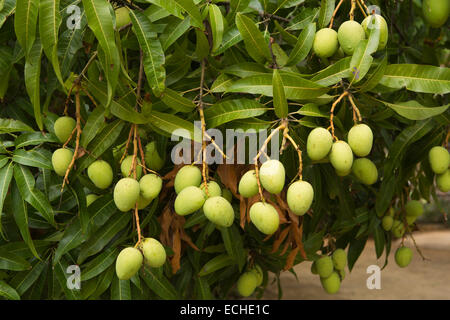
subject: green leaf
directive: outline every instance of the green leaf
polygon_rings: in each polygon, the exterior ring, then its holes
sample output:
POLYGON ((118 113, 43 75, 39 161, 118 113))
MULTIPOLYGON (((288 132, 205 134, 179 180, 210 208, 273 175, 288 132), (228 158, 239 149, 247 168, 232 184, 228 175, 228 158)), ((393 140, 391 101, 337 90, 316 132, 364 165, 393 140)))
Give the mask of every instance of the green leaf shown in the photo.
POLYGON ((78 210, 78 216, 79 216, 82 229, 83 233, 87 233, 89 220, 89 217, 87 209, 86 196, 83 187, 78 180, 74 180, 68 187, 69 189, 75 198, 78 210))
POLYGON ((274 69, 273 72, 272 84, 273 86, 273 104, 275 109, 275 113, 280 119, 285 118, 287 117, 288 113, 288 106, 287 101, 285 95, 283 82, 279 73, 278 69, 274 69))
POLYGON ((253 20, 239 13, 236 16, 236 25, 244 41, 246 49, 251 58, 253 58, 256 62, 263 63, 267 60, 270 61, 272 60, 269 48, 262 34, 256 25, 253 20))
POLYGON ((309 104, 305 104, 298 112, 298 114, 310 117, 316 117, 329 118, 329 114, 325 112, 321 111, 318 105, 313 103, 307 103, 309 104))
POLYGON ((426 65, 408 64, 394 64, 387 66, 384 74, 380 82, 384 86, 397 89, 405 88, 408 90, 417 92, 437 94, 445 94, 450 92, 450 68, 438 67, 426 65))
POLYGON ((92 234, 86 242, 82 245, 80 253, 78 257, 77 262, 80 264, 87 258, 97 253, 103 249, 120 231, 127 227, 131 219, 131 215, 125 214, 123 215, 116 215, 111 217, 111 219, 94 234, 92 234))
POLYGON ((362 80, 365 76, 369 70, 372 64, 373 60, 372 54, 377 51, 378 46, 380 38, 380 19, 372 19, 372 21, 378 25, 370 27, 370 34, 368 40, 361 40, 355 50, 353 54, 350 66, 352 73, 350 77, 351 83, 356 83, 362 80))
POLYGON ((151 28, 151 22, 143 13, 130 11, 130 15, 133 25, 134 30, 144 54, 144 69, 151 88, 158 97, 165 89, 165 84, 164 84, 166 75, 164 67, 165 60, 164 53, 159 40, 149 36, 151 28))
POLYGON ((375 247, 377 259, 379 259, 382 255, 384 250, 385 244, 385 234, 383 229, 382 229, 380 224, 379 224, 374 228, 373 233, 373 234, 375 245, 375 247))
POLYGON ((20 121, 19 120, 9 119, 0 118, 0 134, 8 133, 21 132, 29 131, 31 132, 35 131, 32 128, 20 121))
POLYGON ((193 140, 197 138, 194 135, 194 125, 190 122, 174 115, 155 111, 152 111, 148 118, 149 124, 153 127, 155 127, 161 130, 170 136, 171 135, 177 133, 176 135, 193 140))
POLYGON ((319 13, 318 23, 319 29, 325 28, 330 23, 333 12, 335 8, 335 0, 321 0, 321 5, 319 13))
POLYGON ((247 254, 244 249, 243 241, 238 229, 235 225, 230 226, 232 227, 226 228, 220 228, 221 236, 227 252, 229 256, 233 258, 233 259, 238 265, 241 272, 246 261, 247 254))
POLYGON ((20 300, 20 297, 16 290, 10 286, 5 282, 2 280, 0 280, 0 295, 9 300, 20 300))
POLYGON ((212 32, 212 37, 213 43, 211 51, 213 52, 217 50, 219 47, 221 45, 224 31, 224 26, 223 17, 219 7, 218 6, 214 4, 210 4, 209 7, 209 20, 212 32))
POLYGON ((234 19, 234 15, 239 12, 241 12, 246 9, 247 9, 250 2, 250 0, 230 0, 230 14, 229 12, 230 18, 226 17, 229 21, 233 21, 234 19))
POLYGON ((224 33, 222 42, 220 47, 215 51, 213 55, 218 55, 224 53, 224 52, 238 43, 243 40, 243 38, 240 32, 236 26, 234 26, 230 28, 224 33))
POLYGON ((310 23, 300 34, 294 48, 293 49, 290 54, 286 66, 294 65, 305 59, 311 50, 315 35, 316 31, 316 23, 310 23))
POLYGON ((111 288, 111 300, 131 300, 131 291, 130 280, 120 280, 116 277, 114 277, 113 282, 111 288))
POLYGON ((195 54, 198 60, 202 60, 207 57, 210 51, 210 46, 207 38, 206 37, 205 33, 199 29, 195 29, 196 37, 196 47, 195 54))
POLYGON ((25 51, 26 55, 28 56, 35 41, 36 37, 36 30, 38 21, 39 1, 33 0, 17 0, 14 21, 15 32, 19 43, 25 51))
POLYGON ((16 149, 17 149, 32 145, 39 145, 45 143, 59 143, 58 139, 55 135, 51 133, 35 132, 28 132, 20 135, 14 142, 16 149))
POLYGON ((262 75, 268 74, 268 70, 263 66, 260 64, 252 62, 241 62, 243 63, 239 63, 231 65, 223 69, 222 72, 228 74, 234 75, 243 78, 251 76, 262 75))
MULTIPOLYGON (((309 99, 321 96, 330 90, 329 89, 314 82, 307 80, 296 74, 292 73, 284 73, 280 73, 284 85, 286 98, 289 99, 309 99)), ((238 80, 231 86, 228 92, 242 92, 254 94, 261 94, 267 96, 273 96, 272 79, 272 75, 269 74, 265 75, 253 76, 238 80)))
POLYGON ((354 265, 361 254, 365 246, 367 241, 367 236, 366 238, 360 239, 353 239, 350 243, 350 245, 348 251, 348 267, 350 271, 353 269, 354 265))
POLYGON ((366 92, 371 90, 376 87, 376 86, 381 80, 385 72, 387 65, 387 55, 385 55, 383 59, 376 69, 374 71, 367 79, 362 85, 359 89, 362 92, 366 92))
POLYGON ((41 69, 42 47, 39 37, 30 50, 28 57, 26 60, 24 73, 25 77, 25 85, 29 96, 34 108, 34 115, 36 122, 38 126, 41 131, 43 130, 43 126, 41 110, 40 97, 40 77, 41 69))
POLYGON ((47 262, 43 261, 39 261, 34 265, 30 271, 26 271, 18 273, 11 281, 10 283, 16 290, 18 294, 22 296, 37 280, 47 266, 47 262))
POLYGON ((169 23, 162 34, 159 37, 163 51, 165 51, 178 39, 183 35, 187 32, 186 31, 190 28, 190 18, 188 17, 183 20, 179 21, 176 23, 169 23))
POLYGON ((423 120, 440 114, 446 111, 450 104, 445 105, 438 107, 426 107, 421 104, 417 101, 413 100, 405 102, 400 102, 390 103, 383 101, 377 100, 384 104, 388 107, 393 109, 400 115, 408 119, 413 120, 423 120))
POLYGON ((62 239, 58 242, 58 246, 56 249, 53 260, 53 264, 56 264, 61 258, 64 254, 77 247, 85 241, 86 235, 82 233, 81 225, 79 219, 75 219, 69 226, 66 226, 62 239))
POLYGON ((163 299, 168 300, 174 300, 178 299, 177 291, 164 275, 158 275, 155 270, 144 266, 144 270, 140 274, 141 277, 150 289, 157 295, 163 299))
POLYGON ((212 296, 211 290, 208 283, 206 279, 201 277, 197 277, 195 278, 196 296, 201 300, 212 300, 213 298, 213 294, 212 296))
POLYGON ((92 112, 89 116, 83 129, 81 136, 80 145, 86 149, 87 146, 102 128, 105 121, 105 110, 102 106, 97 106, 92 112))
POLYGON ((0 11, 0 28, 1 28, 8 17, 13 13, 16 8, 16 0, 5 0, 4 3, 3 7, 0 11))
POLYGON ((238 99, 228 100, 222 101, 205 110, 205 120, 209 128, 213 128, 221 125, 228 122, 238 119, 243 119, 258 116, 263 114, 270 109, 254 100, 242 98, 238 99))
POLYGON ((12 179, 13 173, 14 164, 13 162, 9 162, 9 164, 0 169, 0 232, 3 233, 1 221, 1 215, 3 208, 5 199, 8 193, 9 187, 12 179))
POLYGON ((19 164, 19 165, 14 166, 14 177, 21 195, 23 199, 41 213, 45 220, 51 224, 51 225, 56 226, 54 218, 54 214, 53 209, 47 197, 39 190, 35 188, 35 180, 31 172, 28 168, 24 166, 19 164))
POLYGON ((223 74, 220 74, 211 86, 211 92, 214 93, 224 92, 228 90, 234 81, 234 79, 226 74, 222 73, 223 74))
POLYGON ((21 196, 18 188, 17 183, 13 183, 12 190, 11 188, 12 205, 13 215, 22 237, 24 241, 28 246, 33 254, 36 258, 40 259, 39 255, 36 250, 33 240, 30 234, 28 223, 28 215, 27 204, 21 196))
POLYGON ((63 290, 67 299, 70 300, 79 300, 81 299, 80 294, 80 290, 72 289, 69 288, 67 284, 68 279, 66 278, 70 275, 66 273, 68 265, 70 264, 64 259, 62 259, 57 262, 53 263, 54 267, 53 269, 56 279, 63 290))
POLYGON ((317 8, 306 8, 300 12, 300 14, 294 17, 286 28, 285 30, 287 31, 292 30, 299 30, 303 29, 315 20, 319 15, 320 10, 317 8))
POLYGON ((58 35, 61 22, 60 8, 60 0, 40 0, 39 15, 39 31, 44 51, 49 60, 52 63, 55 74, 60 82, 63 87, 64 84, 61 73, 58 57, 58 35))
POLYGON ((52 170, 53 168, 51 161, 51 158, 47 157, 42 153, 35 150, 26 151, 23 149, 18 149, 14 151, 12 159, 15 162, 26 166, 30 166, 40 168, 52 170))
POLYGON ((0 250, 0 269, 6 270, 17 271, 22 271, 26 270, 31 269, 31 266, 25 259, 18 255, 2 250, 0 250))
POLYGON ((103 252, 87 264, 82 270, 81 277, 81 281, 85 281, 93 278, 100 274, 110 267, 115 261, 118 255, 118 251, 117 248, 109 248, 103 252))
POLYGON ((201 269, 198 275, 201 277, 212 273, 216 271, 236 263, 233 260, 228 254, 222 254, 213 258, 206 263, 201 269))
POLYGON ((118 80, 120 69, 120 56, 115 42, 115 38, 113 20, 111 13, 111 6, 107 0, 82 0, 89 27, 93 32, 101 47, 104 53, 105 65, 104 69, 106 78, 108 82, 108 91, 106 107, 108 107, 113 97, 118 80))
POLYGON ((199 10, 192 0, 171 0, 168 2, 173 1, 181 8, 188 13, 191 18, 192 24, 194 26, 201 29, 202 30, 204 30, 204 27, 202 17, 199 10))
POLYGON ((351 73, 350 65, 351 57, 346 57, 334 63, 328 67, 318 72, 311 80, 319 84, 324 86, 328 86, 333 85, 339 82, 344 78, 350 77, 351 73))
POLYGON ((191 100, 184 97, 182 95, 175 91, 168 88, 166 88, 164 92, 160 98, 164 103, 166 105, 172 109, 178 112, 183 112, 185 113, 192 112, 192 110, 196 108, 196 106, 191 100))

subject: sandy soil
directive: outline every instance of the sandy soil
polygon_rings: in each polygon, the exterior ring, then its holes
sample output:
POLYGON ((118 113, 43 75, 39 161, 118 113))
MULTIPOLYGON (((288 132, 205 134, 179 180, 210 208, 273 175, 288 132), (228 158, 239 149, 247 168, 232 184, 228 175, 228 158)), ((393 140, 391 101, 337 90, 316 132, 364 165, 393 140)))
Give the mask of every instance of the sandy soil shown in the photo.
MULTIPOLYGON (((303 263, 295 267, 299 281, 296 280, 293 274, 286 272, 282 275, 283 299, 390 299, 450 299, 450 230, 440 230, 442 231, 420 232, 415 233, 415 239, 425 257, 430 260, 423 261, 417 252, 413 249, 414 254, 412 262, 407 268, 401 268, 396 265, 394 258, 394 253, 400 242, 393 243, 388 266, 381 273, 381 290, 369 290, 366 285, 367 278, 371 275, 366 273, 367 267, 374 264, 382 267, 385 259, 384 254, 378 261, 376 258, 373 241, 368 242, 362 254, 351 273, 346 270, 347 274, 338 293, 334 295, 329 295, 322 289, 319 277, 310 273, 311 262, 303 263)), ((272 283, 267 289, 263 299, 277 299, 278 293, 276 283, 272 283)), ((404 241, 409 247, 414 248, 411 241, 404 241)))

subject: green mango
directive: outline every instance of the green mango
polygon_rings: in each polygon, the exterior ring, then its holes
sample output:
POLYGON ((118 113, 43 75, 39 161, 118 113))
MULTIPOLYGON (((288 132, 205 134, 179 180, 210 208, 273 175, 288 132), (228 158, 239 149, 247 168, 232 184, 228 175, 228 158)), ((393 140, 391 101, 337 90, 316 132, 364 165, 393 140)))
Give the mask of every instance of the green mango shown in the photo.
POLYGON ((159 194, 160 193, 162 188, 163 182, 161 178, 155 174, 146 174, 141 178, 139 182, 140 188, 140 195, 144 198, 148 200, 152 200, 156 198, 159 194))
POLYGON ((444 148, 440 146, 434 146, 429 152, 428 157, 431 168, 433 172, 437 174, 441 174, 445 172, 448 168, 450 164, 450 155, 448 151, 444 148))
POLYGON ((338 270, 344 270, 347 265, 347 253, 342 249, 337 249, 333 252, 332 256, 333 264, 335 269, 338 270))
POLYGON ((141 249, 143 254, 145 263, 149 266, 154 268, 158 268, 164 265, 166 258, 166 252, 162 244, 157 240, 153 238, 144 238, 140 244, 141 249))
POLYGON ((88 176, 95 186, 100 189, 104 189, 108 188, 111 184, 113 180, 113 172, 111 167, 107 161, 101 160, 97 160, 90 165, 87 170, 88 176))
POLYGON ((341 140, 342 141, 337 141, 333 143, 331 150, 329 155, 330 161, 333 167, 340 172, 345 172, 351 170, 353 162, 353 153, 350 147, 346 142, 341 140))
POLYGON ((140 251, 136 248, 131 247, 127 247, 120 252, 117 258, 116 263, 116 273, 117 277, 121 280, 129 280, 138 272, 142 265, 143 261, 143 257, 140 251))
MULTIPOLYGON (((132 155, 128 155, 122 162, 121 165, 121 172, 123 177, 129 177, 134 178, 134 176, 131 169, 132 169, 133 157, 132 155)), ((136 167, 136 179, 138 180, 141 178, 142 174, 142 168, 140 159, 136 156, 136 162, 137 160, 136 167)))
POLYGON ((254 272, 252 272, 248 271, 248 272, 243 273, 239 278, 237 282, 237 289, 239 294, 243 297, 248 297, 253 294, 257 286, 258 279, 254 272))
POLYGON ((352 171, 353 173, 359 181, 366 185, 371 185, 375 183, 377 181, 378 177, 378 172, 376 167, 374 163, 370 160, 366 158, 359 158, 354 161, 352 167, 352 171))
POLYGON ((309 158, 314 161, 318 161, 324 159, 329 153, 332 147, 333 141, 332 136, 329 131, 323 128, 319 127, 312 130, 309 134, 307 140, 307 153, 309 158))
POLYGON ((61 176, 65 176, 65 174, 71 162, 73 157, 73 152, 70 150, 65 148, 62 148, 55 150, 52 155, 52 164, 53 168, 57 175, 61 176))
POLYGON ((424 0, 422 4, 422 8, 424 17, 427 22, 431 27, 435 28, 439 28, 445 24, 448 18, 450 10, 450 1, 446 0, 424 0))
POLYGON ((204 205, 205 201, 205 196, 203 191, 199 188, 195 186, 188 186, 181 191, 177 196, 175 200, 174 207, 177 214, 182 216, 187 215, 193 213, 198 210, 204 205))
POLYGON ((329 277, 332 273, 334 269, 334 264, 332 258, 328 256, 324 256, 315 261, 316 265, 317 271, 321 278, 325 278, 329 277))
POLYGON ((134 208, 136 203, 139 199, 140 191, 139 183, 135 180, 131 178, 123 178, 119 180, 114 189, 114 193, 113 195, 116 206, 121 212, 126 212, 134 208))
POLYGON ((254 196, 259 193, 258 185, 255 173, 255 170, 249 170, 242 176, 239 182, 238 190, 239 194, 246 198, 249 198, 254 196))
POLYGON ((407 247, 401 247, 397 249, 395 255, 395 260, 398 266, 402 268, 403 268, 409 265, 412 259, 412 254, 413 254, 411 249, 407 247))
POLYGON ((60 142, 64 143, 68 140, 76 126, 76 121, 72 117, 64 116, 60 117, 55 121, 54 126, 54 130, 55 134, 60 142))
POLYGON ((353 126, 350 130, 348 134, 348 143, 352 150, 355 155, 361 157, 366 157, 371 151, 373 143, 373 135, 372 131, 368 125, 364 124, 360 124, 353 126))
POLYGON ((336 272, 332 272, 329 276, 325 278, 321 277, 321 282, 322 286, 327 293, 330 294, 334 294, 338 292, 339 291, 341 282, 339 274, 336 272))
POLYGON ((267 235, 272 234, 278 229, 279 225, 279 217, 278 213, 274 207, 270 204, 261 202, 255 202, 251 207, 249 212, 251 221, 256 227, 259 231, 267 235))
POLYGON ((341 24, 338 30, 338 39, 340 46, 344 52, 348 55, 352 55, 361 40, 365 39, 365 32, 362 26, 357 22, 353 20, 349 20, 341 24))
POLYGON ((199 187, 202 181, 202 174, 199 168, 195 166, 191 165, 186 165, 180 169, 176 175, 174 183, 175 192, 178 194, 185 188, 191 186, 199 187))
POLYGON ((443 192, 447 192, 450 191, 450 169, 447 169, 444 173, 437 176, 436 179, 436 184, 439 190, 443 192))
POLYGON ((206 217, 212 222, 219 226, 224 227, 230 227, 233 223, 235 216, 233 208, 230 203, 224 198, 220 196, 214 196, 216 197, 211 197, 206 200, 203 206, 203 211, 206 217))
POLYGON ((338 35, 336 31, 330 28, 324 28, 317 31, 313 43, 313 50, 316 55, 321 58, 329 58, 335 54, 339 47, 338 39, 338 35))
POLYGON ((314 198, 314 192, 313 188, 309 182, 303 181, 297 181, 292 184, 288 188, 286 197, 288 205, 291 211, 295 214, 301 216, 307 212, 311 206, 312 202, 314 198))
POLYGON ((285 182, 285 170, 283 165, 280 161, 276 160, 269 160, 262 164, 259 173, 260 181, 263 188, 269 192, 273 194, 277 194, 281 192, 284 186, 285 182))

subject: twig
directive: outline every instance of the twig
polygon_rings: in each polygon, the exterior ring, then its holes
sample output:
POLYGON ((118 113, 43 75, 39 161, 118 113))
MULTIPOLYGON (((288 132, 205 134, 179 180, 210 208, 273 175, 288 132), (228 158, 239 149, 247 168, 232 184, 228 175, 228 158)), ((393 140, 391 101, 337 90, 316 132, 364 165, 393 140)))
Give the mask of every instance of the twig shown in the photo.
POLYGON ((128 153, 128 148, 132 138, 133 132, 133 124, 130 129, 129 134, 125 147, 124 152, 119 162, 121 164, 125 158, 128 153))
POLYGON ((136 110, 139 102, 140 102, 141 96, 141 90, 143 75, 143 51, 141 48, 140 53, 140 60, 139 75, 136 94, 137 95, 135 108, 136 110))
POLYGON ((201 70, 200 89, 198 105, 198 109, 201 121, 201 127, 202 137, 201 135, 202 143, 202 174, 205 191, 208 198, 209 196, 207 177, 206 152, 206 142, 205 138, 206 128, 206 124, 204 115, 203 102, 202 97, 203 99, 203 90, 205 74, 205 58, 201 62, 201 70))
POLYGON ((356 0, 351 0, 351 8, 349 16, 350 14, 350 20, 352 20, 353 22, 354 18, 354 13, 356 6, 356 0))
POLYGON ((367 17, 368 16, 366 12, 363 8, 359 0, 357 2, 357 3, 360 10, 364 16, 365 17, 367 17))
POLYGON ((141 242, 142 240, 140 225, 138 209, 138 203, 136 203, 135 206, 134 214, 136 222, 136 224, 138 235, 138 240, 136 244, 135 243, 135 248, 137 248, 141 242))
MULTIPOLYGON (((303 163, 302 160, 302 152, 299 147, 294 140, 288 133, 289 130, 287 126, 284 132, 284 135, 292 144, 296 150, 298 155, 299 161, 299 167, 297 175, 298 175, 300 180, 302 180, 303 163)), ((295 180, 296 177, 295 176, 293 180, 295 180)))
POLYGON ((348 98, 351 104, 353 111, 353 120, 356 125, 357 121, 361 122, 362 120, 362 118, 359 110, 354 102, 353 98, 351 94, 350 95, 349 93, 348 98))
POLYGON ((335 135, 335 129, 333 120, 334 116, 334 111, 337 105, 343 98, 349 94, 348 91, 344 91, 333 104, 331 109, 330 112, 331 112, 330 117, 330 125, 329 129, 331 128, 332 137, 337 141, 338 141, 338 139, 335 135))
POLYGON ((340 1, 336 7, 333 13, 330 21, 329 28, 332 28, 333 26, 334 19, 336 14, 337 14, 337 12, 344 1, 345 0, 340 0, 340 1))

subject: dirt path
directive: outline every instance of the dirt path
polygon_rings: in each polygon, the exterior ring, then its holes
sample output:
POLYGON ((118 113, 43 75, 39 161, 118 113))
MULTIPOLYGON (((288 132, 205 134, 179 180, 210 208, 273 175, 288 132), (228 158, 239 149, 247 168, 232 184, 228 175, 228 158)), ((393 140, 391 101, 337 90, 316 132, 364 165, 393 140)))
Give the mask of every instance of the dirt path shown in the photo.
MULTIPOLYGON (((319 277, 310 273, 310 263, 302 263, 295 268, 299 281, 290 273, 286 272, 282 275, 283 299, 422 299, 450 299, 450 231, 417 232, 415 238, 425 257, 430 260, 423 261, 417 252, 413 249, 414 255, 411 264, 406 268, 400 268, 395 264, 394 253, 399 244, 399 240, 393 244, 388 266, 381 273, 381 290, 368 290, 365 282, 369 276, 366 272, 367 266, 375 264, 381 267, 384 263, 384 254, 378 261, 376 258, 373 241, 368 242, 361 256, 357 262, 351 274, 347 272, 346 277, 342 283, 340 291, 334 295, 329 295, 322 289, 319 277)), ((277 299, 278 293, 276 282, 268 287, 264 299, 277 299)), ((411 240, 404 243, 414 249, 411 240)))

